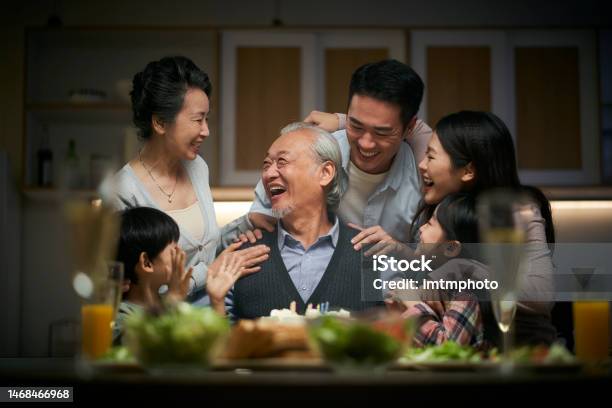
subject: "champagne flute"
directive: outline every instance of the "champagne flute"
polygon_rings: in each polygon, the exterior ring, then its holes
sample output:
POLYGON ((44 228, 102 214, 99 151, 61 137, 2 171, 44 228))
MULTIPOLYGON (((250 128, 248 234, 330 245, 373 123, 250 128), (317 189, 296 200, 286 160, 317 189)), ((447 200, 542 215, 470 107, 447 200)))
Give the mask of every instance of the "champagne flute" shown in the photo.
POLYGON ((114 261, 107 261, 105 262, 108 273, 108 283, 112 286, 113 300, 113 320, 110 326, 114 327, 115 321, 116 320, 123 293, 124 266, 122 262, 114 261))
POLYGON ((512 346, 511 342, 512 325, 516 313, 518 285, 520 283, 526 235, 526 226, 520 210, 527 204, 527 197, 518 191, 509 189, 496 189, 485 193, 479 197, 478 206, 479 226, 484 255, 493 279, 498 282, 498 289, 491 292, 491 305, 499 328, 502 333, 502 349, 507 358, 512 346))

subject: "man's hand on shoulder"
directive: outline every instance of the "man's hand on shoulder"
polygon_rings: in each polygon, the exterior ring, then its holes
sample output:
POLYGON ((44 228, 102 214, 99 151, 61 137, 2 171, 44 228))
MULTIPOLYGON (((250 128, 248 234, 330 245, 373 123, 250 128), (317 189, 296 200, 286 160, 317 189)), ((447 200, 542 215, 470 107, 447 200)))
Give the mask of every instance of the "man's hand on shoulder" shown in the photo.
POLYGON ((307 123, 310 123, 316 126, 329 132, 334 132, 339 129, 340 121, 338 114, 316 111, 312 111, 303 121, 307 123))
MULTIPOLYGON (((257 229, 261 229, 265 230, 269 232, 273 232, 276 226, 276 222, 277 222, 276 218, 270 216, 265 214, 254 212, 250 212, 248 215, 249 220, 253 226, 257 229)), ((259 239, 262 237, 260 235, 259 239)), ((249 240, 251 242, 255 242, 249 240)))

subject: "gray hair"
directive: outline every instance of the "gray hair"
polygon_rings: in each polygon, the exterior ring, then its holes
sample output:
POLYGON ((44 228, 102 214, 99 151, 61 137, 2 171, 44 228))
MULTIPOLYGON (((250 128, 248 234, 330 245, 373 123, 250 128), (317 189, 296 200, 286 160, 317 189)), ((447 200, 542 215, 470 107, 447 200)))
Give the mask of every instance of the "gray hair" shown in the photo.
POLYGON ((316 136, 316 140, 311 147, 315 160, 320 164, 324 163, 328 161, 332 162, 335 168, 335 175, 333 179, 326 189, 326 200, 328 209, 332 211, 336 211, 339 205, 340 199, 346 190, 347 186, 347 177, 342 168, 342 158, 340 148, 338 143, 330 133, 312 124, 301 122, 296 122, 288 125, 283 128, 280 133, 282 135, 302 130, 309 130, 316 136))

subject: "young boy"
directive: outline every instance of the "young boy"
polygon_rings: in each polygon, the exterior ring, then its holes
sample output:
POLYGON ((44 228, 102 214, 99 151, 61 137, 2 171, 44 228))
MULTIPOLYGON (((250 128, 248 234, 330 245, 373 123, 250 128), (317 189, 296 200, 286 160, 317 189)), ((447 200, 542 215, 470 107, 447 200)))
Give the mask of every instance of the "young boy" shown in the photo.
POLYGON ((180 234, 178 226, 172 218, 162 211, 147 207, 129 208, 121 213, 120 237, 118 247, 117 260, 124 264, 124 292, 113 330, 113 340, 115 344, 120 343, 125 319, 137 309, 158 304, 162 301, 158 291, 162 285, 168 285, 168 290, 164 296, 169 300, 174 301, 184 300, 188 292, 192 268, 185 272, 185 252, 180 249, 177 244, 180 234))

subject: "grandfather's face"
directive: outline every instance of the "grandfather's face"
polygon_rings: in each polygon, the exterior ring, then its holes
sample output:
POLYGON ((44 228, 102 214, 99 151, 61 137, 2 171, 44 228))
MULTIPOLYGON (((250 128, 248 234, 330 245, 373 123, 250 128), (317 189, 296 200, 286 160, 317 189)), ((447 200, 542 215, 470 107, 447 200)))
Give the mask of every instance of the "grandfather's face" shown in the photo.
POLYGON ((325 192, 315 174, 319 165, 312 150, 312 146, 317 137, 309 130, 299 130, 281 136, 273 143, 267 153, 262 170, 262 181, 267 194, 272 204, 272 210, 279 219, 297 209, 305 209, 320 205, 325 202, 325 192))

